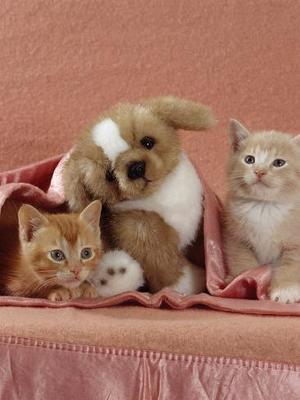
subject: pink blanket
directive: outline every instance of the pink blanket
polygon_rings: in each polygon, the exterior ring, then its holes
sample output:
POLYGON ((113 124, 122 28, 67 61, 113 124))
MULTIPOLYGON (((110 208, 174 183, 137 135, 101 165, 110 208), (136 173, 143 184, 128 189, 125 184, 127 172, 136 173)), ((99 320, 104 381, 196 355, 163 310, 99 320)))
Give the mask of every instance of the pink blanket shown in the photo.
MULTIPOLYGON (((71 302, 62 302, 56 303, 41 299, 29 299, 9 297, 0 297, 0 305, 33 306, 62 307, 71 306, 83 308, 105 307, 131 301, 138 303, 143 306, 157 308, 165 303, 170 307, 176 309, 182 309, 196 305, 205 305, 212 308, 225 311, 259 314, 290 315, 300 315, 300 304, 278 304, 267 299, 267 289, 270 278, 270 271, 268 267, 261 267, 245 273, 226 286, 224 282, 226 271, 222 251, 222 245, 219 220, 221 205, 215 194, 210 189, 205 183, 204 224, 205 250, 206 259, 207 285, 209 294, 204 293, 191 296, 184 296, 168 289, 163 290, 155 295, 150 295, 146 293, 131 292, 105 299, 85 300, 75 300, 71 302)), ((0 210, 7 198, 15 199, 43 207, 50 210, 64 203, 64 197, 61 176, 62 167, 66 157, 59 156, 16 170, 0 173, 0 210)))

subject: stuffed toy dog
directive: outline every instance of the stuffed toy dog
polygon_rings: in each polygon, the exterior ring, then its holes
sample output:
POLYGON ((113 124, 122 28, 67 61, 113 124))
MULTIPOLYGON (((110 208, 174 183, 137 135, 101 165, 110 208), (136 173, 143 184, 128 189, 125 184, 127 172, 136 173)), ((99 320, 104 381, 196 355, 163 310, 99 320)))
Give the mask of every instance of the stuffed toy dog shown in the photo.
POLYGON ((193 264, 186 258, 185 251, 195 240, 201 223, 203 194, 201 182, 193 166, 180 146, 177 129, 201 130, 211 127, 214 123, 213 115, 208 108, 198 103, 172 97, 159 97, 136 104, 119 104, 104 114, 82 134, 65 164, 63 174, 65 196, 71 211, 81 211, 91 200, 98 199, 102 201, 104 210, 101 222, 102 235, 108 249, 117 249, 126 252, 141 265, 150 291, 155 292, 165 287, 171 287, 182 293, 189 294, 197 293, 205 288, 205 280, 204 271, 193 264))

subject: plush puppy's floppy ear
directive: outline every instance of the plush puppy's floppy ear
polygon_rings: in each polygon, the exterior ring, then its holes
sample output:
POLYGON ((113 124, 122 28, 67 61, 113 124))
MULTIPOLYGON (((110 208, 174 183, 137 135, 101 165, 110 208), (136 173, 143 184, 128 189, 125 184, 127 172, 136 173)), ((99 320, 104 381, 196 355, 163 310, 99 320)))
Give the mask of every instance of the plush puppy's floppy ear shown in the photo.
POLYGON ((44 226, 48 224, 48 219, 34 207, 25 203, 20 209, 18 213, 19 229, 19 237, 22 242, 31 242, 34 236, 39 229, 44 226))
POLYGON ((234 119, 231 119, 229 125, 229 138, 232 149, 234 151, 238 150, 239 147, 243 140, 244 141, 250 134, 250 132, 238 121, 234 119))
POLYGON ((149 108, 152 112, 169 125, 176 129, 195 130, 201 130, 209 128, 215 125, 215 119, 211 110, 207 107, 199 103, 170 96, 164 96, 147 100, 142 103, 145 107, 149 108))
MULTIPOLYGON (((68 159, 63 168, 62 174, 63 178, 64 195, 68 203, 69 208, 73 212, 79 212, 90 203, 91 199, 89 199, 84 184, 84 179, 82 171, 80 167, 80 158, 75 154, 71 154, 70 158, 68 159)), ((86 163, 86 159, 81 162, 86 163)), ((73 152, 76 153, 76 151, 73 152)))

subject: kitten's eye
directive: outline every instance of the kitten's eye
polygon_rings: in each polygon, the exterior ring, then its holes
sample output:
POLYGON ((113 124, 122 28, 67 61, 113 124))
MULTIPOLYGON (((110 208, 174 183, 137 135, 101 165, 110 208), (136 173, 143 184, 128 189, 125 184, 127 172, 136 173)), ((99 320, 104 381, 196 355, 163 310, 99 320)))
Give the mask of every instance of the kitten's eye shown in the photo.
POLYGON ((245 163, 250 164, 254 164, 255 162, 255 157, 251 155, 247 155, 244 159, 245 163))
POLYGON ((285 165, 286 163, 286 161, 282 159, 275 159, 272 164, 274 167, 279 168, 285 165))
POLYGON ((141 144, 147 149, 150 150, 154 147, 155 143, 155 139, 151 137, 147 136, 146 136, 141 140, 141 144))
POLYGON ((81 254, 81 258, 87 260, 85 259, 90 259, 92 257, 93 253, 91 248, 84 248, 83 250, 82 248, 81 254))
POLYGON ((65 260, 65 256, 63 252, 61 250, 57 249, 50 251, 50 255, 53 260, 57 262, 61 262, 61 261, 65 260))

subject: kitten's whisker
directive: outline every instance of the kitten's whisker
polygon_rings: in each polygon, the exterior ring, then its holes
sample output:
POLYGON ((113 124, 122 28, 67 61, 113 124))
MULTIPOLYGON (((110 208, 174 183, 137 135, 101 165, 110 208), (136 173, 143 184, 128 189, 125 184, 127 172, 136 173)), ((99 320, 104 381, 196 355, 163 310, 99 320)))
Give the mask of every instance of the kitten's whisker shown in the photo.
POLYGON ((52 269, 38 269, 35 271, 42 274, 43 273, 54 273, 56 272, 52 269))
POLYGON ((237 175, 232 175, 228 178, 231 180, 240 179, 244 179, 244 175, 239 175, 241 174, 237 175))
POLYGON ((38 284, 38 290, 49 288, 51 286, 55 286, 53 285, 57 284, 57 279, 54 277, 52 277, 38 284))

